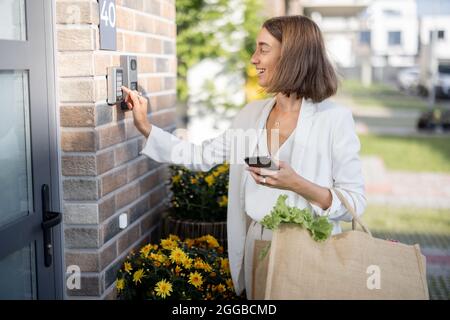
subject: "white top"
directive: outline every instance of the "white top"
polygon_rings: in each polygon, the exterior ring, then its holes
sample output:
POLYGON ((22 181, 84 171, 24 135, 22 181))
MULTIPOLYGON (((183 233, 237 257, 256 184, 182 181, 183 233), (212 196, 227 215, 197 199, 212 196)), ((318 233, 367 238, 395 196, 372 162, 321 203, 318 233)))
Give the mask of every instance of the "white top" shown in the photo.
MULTIPOLYGON (((254 220, 260 222, 272 209, 274 207, 279 196, 283 194, 287 194, 290 196, 295 196, 295 193, 287 190, 279 189, 257 184, 251 175, 250 178, 246 179, 245 188, 245 198, 244 202, 246 214, 254 220)), ((291 156, 294 142, 295 128, 286 140, 272 156, 268 149, 267 133, 266 129, 261 135, 257 145, 257 155, 262 156, 269 156, 273 159, 284 161, 290 163, 291 156)))
MULTIPOLYGON (((153 127, 141 153, 159 162, 181 164, 192 170, 208 171, 215 165, 227 161, 230 165, 230 173, 228 197, 228 212, 227 216, 228 248, 231 273, 236 292, 240 294, 244 288, 244 254, 247 231, 247 216, 244 209, 245 194, 244 189, 246 180, 253 179, 245 168, 244 157, 255 156, 256 140, 250 140, 247 152, 241 152, 240 145, 246 145, 247 138, 243 133, 241 141, 228 133, 237 131, 244 133, 250 130, 263 129, 270 110, 276 102, 275 98, 250 102, 236 115, 229 130, 217 137, 204 141, 200 146, 180 139, 156 126, 153 127)), ((327 99, 319 103, 314 103, 308 99, 303 99, 296 127, 290 164, 295 171, 306 179, 324 187, 338 189, 355 209, 358 216, 364 212, 367 201, 365 197, 364 183, 359 155, 360 145, 351 111, 327 99)), ((332 203, 330 208, 324 210, 299 196, 286 199, 288 205, 300 208, 311 207, 317 215, 326 216, 333 224, 333 234, 341 232, 340 221, 351 221, 351 215, 332 190, 332 203)), ((260 202, 259 198, 251 201, 260 202)))

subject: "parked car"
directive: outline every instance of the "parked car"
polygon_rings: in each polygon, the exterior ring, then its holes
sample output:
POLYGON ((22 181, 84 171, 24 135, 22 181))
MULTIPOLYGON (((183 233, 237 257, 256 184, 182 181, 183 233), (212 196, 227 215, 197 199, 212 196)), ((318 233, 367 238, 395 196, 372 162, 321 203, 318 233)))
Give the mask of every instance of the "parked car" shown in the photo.
MULTIPOLYGON (((436 81, 435 86, 435 93, 436 97, 450 97, 450 60, 444 61, 439 61, 438 66, 438 72, 436 81)), ((418 90, 419 94, 424 95, 422 96, 427 96, 431 90, 431 80, 429 75, 429 71, 425 70, 421 70, 422 74, 421 73, 419 79, 418 90)))
POLYGON ((439 97, 450 97, 450 65, 439 65, 438 68, 438 79, 436 87, 436 95, 439 97))
POLYGON ((416 92, 418 87, 420 70, 418 67, 411 67, 399 71, 397 74, 397 79, 398 87, 402 90, 409 92, 416 92))

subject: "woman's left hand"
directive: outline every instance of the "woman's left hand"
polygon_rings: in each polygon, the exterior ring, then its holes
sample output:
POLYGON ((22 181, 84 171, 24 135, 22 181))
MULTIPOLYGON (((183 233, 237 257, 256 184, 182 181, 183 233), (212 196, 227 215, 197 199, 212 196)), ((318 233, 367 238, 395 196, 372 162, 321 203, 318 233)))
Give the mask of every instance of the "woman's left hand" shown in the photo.
POLYGON ((292 191, 296 183, 298 183, 299 178, 301 178, 295 171, 287 162, 281 161, 277 161, 276 163, 279 169, 280 170, 271 170, 263 168, 249 167, 246 168, 250 173, 257 184, 279 189, 290 190, 292 191))

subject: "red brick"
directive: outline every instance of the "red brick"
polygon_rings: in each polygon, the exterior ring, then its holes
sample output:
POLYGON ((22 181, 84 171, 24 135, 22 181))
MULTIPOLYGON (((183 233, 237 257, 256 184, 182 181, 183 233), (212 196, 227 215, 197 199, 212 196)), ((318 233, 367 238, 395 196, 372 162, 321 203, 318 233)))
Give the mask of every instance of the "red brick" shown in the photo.
POLYGON ((123 252, 132 245, 138 240, 140 235, 139 224, 136 225, 128 230, 127 230, 122 234, 118 240, 118 248, 119 252, 123 252))
POLYGON ((159 178, 157 172, 153 172, 153 173, 146 177, 140 181, 140 188, 141 196, 155 187, 159 184, 159 178))
POLYGON ((115 165, 118 166, 126 162, 136 158, 138 155, 138 149, 137 140, 131 140, 133 141, 126 142, 126 143, 116 147, 114 150, 115 165))
POLYGON ((103 196, 113 191, 126 184, 127 182, 127 168, 123 168, 121 169, 107 174, 101 178, 101 191, 102 189, 101 195, 103 196))
POLYGON ((176 112, 173 110, 169 110, 167 111, 162 112, 155 114, 153 114, 150 118, 150 122, 161 128, 164 128, 173 124, 175 124, 176 118, 176 112))
POLYGON ((117 210, 131 203, 139 197, 139 192, 140 188, 139 183, 135 183, 135 184, 129 186, 117 193, 115 197, 116 206, 117 210))
POLYGON ((95 132, 91 130, 75 131, 67 131, 63 130, 61 136, 61 146, 63 151, 75 151, 82 152, 91 151, 95 151, 96 147, 95 132))
POLYGON ((96 163, 94 155, 82 156, 77 156, 71 155, 69 156, 62 156, 61 160, 62 170, 62 174, 66 176, 96 176, 96 163))
POLYGON ((84 106, 60 106, 60 121, 61 119, 60 125, 63 127, 93 127, 95 122, 94 107, 93 105, 88 105, 84 106))
POLYGON ((162 52, 162 42, 160 39, 152 38, 146 38, 146 51, 149 53, 156 53, 161 54, 162 52))
POLYGON ((115 213, 115 197, 113 194, 112 196, 103 198, 102 199, 98 206, 99 214, 99 223, 101 223, 111 216, 115 213))
POLYGON ((97 129, 98 135, 99 145, 99 149, 103 149, 107 147, 124 141, 126 137, 125 132, 125 127, 124 123, 114 123, 97 129))
POLYGON ((107 150, 109 151, 102 152, 97 154, 96 158, 97 170, 97 174, 101 174, 114 168, 114 151, 112 150, 107 150))

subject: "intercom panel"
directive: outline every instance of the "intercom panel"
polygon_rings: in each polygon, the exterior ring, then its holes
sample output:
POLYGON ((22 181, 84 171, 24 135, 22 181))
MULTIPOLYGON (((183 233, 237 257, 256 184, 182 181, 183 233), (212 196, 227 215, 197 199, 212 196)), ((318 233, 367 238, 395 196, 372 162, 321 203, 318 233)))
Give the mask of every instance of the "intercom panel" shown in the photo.
MULTIPOLYGON (((137 56, 123 55, 120 58, 120 64, 124 72, 123 76, 123 80, 124 86, 125 86, 132 90, 138 90, 138 75, 137 56)), ((126 103, 122 103, 122 109, 127 109, 126 103)))
POLYGON ((114 105, 122 102, 124 98, 123 93, 121 87, 123 84, 123 79, 124 73, 122 67, 107 67, 107 103, 110 105, 114 105))

